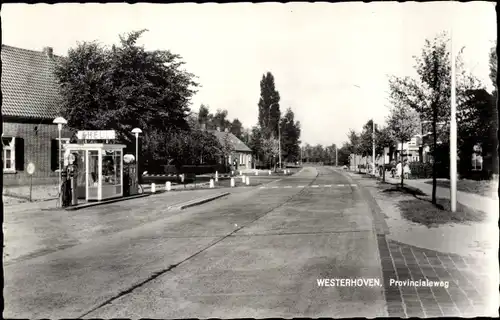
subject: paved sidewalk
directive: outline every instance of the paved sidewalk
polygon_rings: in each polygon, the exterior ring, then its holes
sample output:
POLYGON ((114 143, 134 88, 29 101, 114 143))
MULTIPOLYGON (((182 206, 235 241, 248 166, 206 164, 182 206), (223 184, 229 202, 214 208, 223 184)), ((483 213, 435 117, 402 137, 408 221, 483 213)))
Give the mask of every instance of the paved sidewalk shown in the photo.
POLYGON ((169 210, 169 206, 175 206, 195 199, 202 198, 221 193, 221 189, 205 189, 186 192, 177 192, 157 194, 142 198, 107 204, 75 211, 55 210, 42 211, 40 204, 46 209, 55 207, 55 202, 51 201, 36 203, 26 203, 5 207, 3 228, 4 234, 4 263, 11 263, 17 260, 37 256, 90 241, 96 238, 129 229, 179 213, 175 210, 169 210))
MULTIPOLYGON (((498 220, 499 204, 499 200, 492 199, 487 197, 461 191, 457 191, 457 202, 472 208, 488 213, 490 218, 494 220, 498 220)), ((403 184, 419 189, 431 197, 432 193, 432 185, 425 183, 428 179, 412 180, 414 179, 405 179, 403 184)), ((437 198, 441 198, 450 199, 450 189, 437 186, 436 193, 437 198)), ((390 183, 400 183, 400 179, 395 179, 390 177, 386 177, 386 181, 390 183)))
POLYGON ((500 299, 498 292, 499 277, 498 270, 498 230, 497 221, 486 221, 479 223, 441 225, 437 227, 429 227, 406 220, 401 216, 397 203, 402 200, 416 199, 412 196, 403 194, 389 194, 382 192, 376 180, 365 175, 346 173, 363 188, 369 191, 384 214, 389 230, 388 234, 378 236, 389 317, 474 317, 481 316, 498 317, 498 303, 500 299), (439 282, 441 286, 419 286, 390 284, 391 281, 410 281, 408 280, 439 282))

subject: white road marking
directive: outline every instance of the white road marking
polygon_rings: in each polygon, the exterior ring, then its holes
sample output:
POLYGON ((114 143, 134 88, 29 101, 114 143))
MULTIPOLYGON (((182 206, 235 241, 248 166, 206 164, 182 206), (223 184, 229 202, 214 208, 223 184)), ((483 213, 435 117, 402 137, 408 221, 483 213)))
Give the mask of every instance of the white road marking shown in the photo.
POLYGON ((274 186, 271 188, 275 189, 279 187, 278 186, 274 186))
POLYGON ((356 187, 358 185, 354 184, 351 184, 351 186, 356 187))
POLYGON ((313 188, 317 188, 319 186, 317 185, 312 185, 311 187, 313 188))
POLYGON ((342 187, 345 185, 343 184, 339 184, 336 186, 342 187))
POLYGON ((292 188, 292 186, 286 186, 283 188, 292 188))
POLYGON ((305 186, 297 186, 297 188, 303 188, 305 186))
POLYGON ((266 187, 265 186, 261 186, 260 189, 265 189, 266 187))
POLYGON ((332 185, 325 185, 325 187, 332 187, 332 185))

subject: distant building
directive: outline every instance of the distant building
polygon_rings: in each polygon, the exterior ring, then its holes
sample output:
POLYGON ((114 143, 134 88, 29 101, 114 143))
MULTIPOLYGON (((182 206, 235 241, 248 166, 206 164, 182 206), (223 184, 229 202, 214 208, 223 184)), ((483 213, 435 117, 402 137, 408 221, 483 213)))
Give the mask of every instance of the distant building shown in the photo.
MULTIPOLYGON (((232 145, 234 149, 233 153, 228 157, 228 163, 232 165, 236 162, 238 168, 247 169, 251 169, 253 160, 252 157, 252 150, 244 143, 233 134, 226 129, 225 131, 221 131, 219 127, 215 130, 206 130, 216 136, 220 144, 224 144, 227 138, 228 138, 232 145)), ((205 126, 202 126, 202 129, 205 130, 205 126)))
MULTIPOLYGON (((58 153, 58 128, 52 122, 56 117, 60 116, 58 87, 54 73, 57 57, 53 53, 52 48, 48 47, 39 52, 2 45, 1 57, 2 61, 2 79, 1 83, 2 95, 2 113, 3 177, 4 185, 21 185, 29 183, 29 176, 26 172, 27 165, 31 162, 35 165, 35 172, 33 178, 33 184, 57 183, 59 158, 58 153)), ((62 132, 63 142, 67 142, 71 134, 65 127, 62 132)))

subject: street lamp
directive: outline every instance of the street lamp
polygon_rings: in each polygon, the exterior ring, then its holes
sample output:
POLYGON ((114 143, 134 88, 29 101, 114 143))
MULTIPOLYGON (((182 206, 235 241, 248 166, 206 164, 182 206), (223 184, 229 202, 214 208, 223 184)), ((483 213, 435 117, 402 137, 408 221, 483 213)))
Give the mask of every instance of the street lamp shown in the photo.
POLYGON ((138 142, 139 134, 142 133, 142 130, 138 128, 134 128, 131 132, 135 134, 136 142, 136 180, 137 186, 139 183, 139 170, 138 165, 139 159, 138 146, 138 142))
POLYGON ((62 156, 61 151, 62 153, 61 146, 62 148, 61 140, 61 136, 62 126, 66 124, 67 124, 67 120, 62 117, 58 117, 53 120, 54 125, 55 124, 57 124, 58 128, 59 144, 59 152, 58 156, 59 166, 59 192, 60 192, 62 181, 62 175, 61 160, 62 156))
POLYGON ((453 34, 452 29, 450 33, 451 69, 451 108, 450 131, 450 189, 451 211, 456 213, 457 181, 457 134, 456 111, 456 87, 455 66, 455 62, 453 48, 453 34))

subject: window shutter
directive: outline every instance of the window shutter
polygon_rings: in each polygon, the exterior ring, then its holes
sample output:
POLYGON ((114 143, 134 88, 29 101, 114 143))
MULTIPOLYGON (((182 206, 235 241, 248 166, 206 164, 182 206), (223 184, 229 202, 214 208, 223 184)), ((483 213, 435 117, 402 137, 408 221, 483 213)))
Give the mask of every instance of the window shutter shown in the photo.
POLYGON ((52 139, 51 142, 50 156, 50 160, 51 170, 54 171, 58 170, 58 140, 56 139, 52 139))
POLYGON ((15 167, 16 171, 24 171, 24 139, 22 138, 15 138, 15 149, 14 153, 15 159, 15 167))

